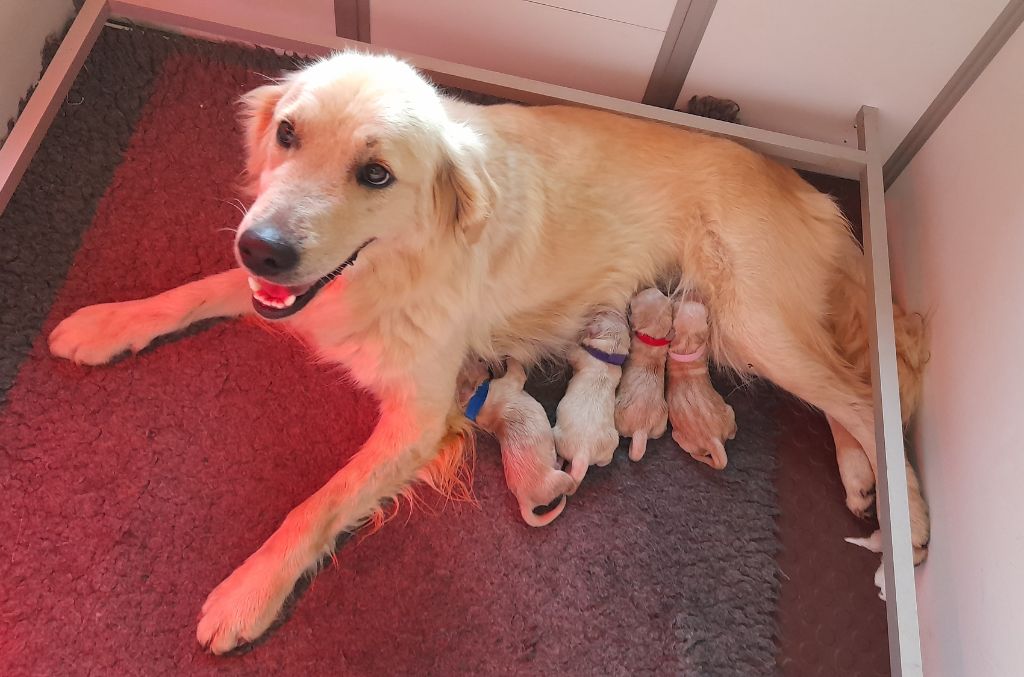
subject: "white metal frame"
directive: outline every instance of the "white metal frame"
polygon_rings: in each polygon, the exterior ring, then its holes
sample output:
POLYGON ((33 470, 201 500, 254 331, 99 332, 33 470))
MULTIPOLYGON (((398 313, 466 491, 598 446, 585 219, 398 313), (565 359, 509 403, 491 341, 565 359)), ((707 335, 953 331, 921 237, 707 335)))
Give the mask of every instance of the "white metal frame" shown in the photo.
POLYGON ((260 33, 185 15, 138 6, 129 0, 87 0, 0 153, 0 212, 4 209, 106 20, 120 18, 181 32, 199 32, 232 40, 314 56, 347 49, 395 54, 428 73, 439 83, 529 103, 560 103, 601 109, 727 137, 794 167, 860 181, 867 272, 872 310, 870 339, 878 465, 878 509, 883 535, 883 559, 886 576, 890 661, 893 675, 922 675, 922 670, 895 348, 881 158, 878 149, 878 111, 874 108, 863 106, 857 116, 860 148, 856 149, 720 121, 426 57, 386 50, 341 38, 325 40, 304 35, 260 33))

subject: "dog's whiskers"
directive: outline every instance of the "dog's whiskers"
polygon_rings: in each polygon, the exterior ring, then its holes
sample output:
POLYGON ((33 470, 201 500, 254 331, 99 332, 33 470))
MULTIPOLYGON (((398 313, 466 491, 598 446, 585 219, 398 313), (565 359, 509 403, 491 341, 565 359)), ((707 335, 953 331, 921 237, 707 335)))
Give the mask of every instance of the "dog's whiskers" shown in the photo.
POLYGON ((238 198, 234 198, 226 199, 218 198, 218 201, 232 206, 244 217, 248 214, 248 209, 242 201, 238 198))

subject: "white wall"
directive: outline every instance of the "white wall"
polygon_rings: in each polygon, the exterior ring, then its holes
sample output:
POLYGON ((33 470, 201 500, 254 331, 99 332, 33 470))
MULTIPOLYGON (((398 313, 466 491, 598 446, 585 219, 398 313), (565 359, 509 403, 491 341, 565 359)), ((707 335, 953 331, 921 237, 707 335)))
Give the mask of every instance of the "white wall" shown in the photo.
POLYGON ((862 103, 879 107, 881 144, 886 157, 893 151, 1006 5, 1006 0, 718 0, 681 95, 682 104, 693 94, 711 94, 736 99, 742 106, 741 117, 746 124, 854 146, 858 143, 853 120, 862 103))
POLYGON ((924 487, 932 508, 933 530, 929 559, 917 574, 925 671, 930 677, 1024 675, 1024 347, 1024 30, 1018 30, 887 193, 894 286, 911 308, 933 310, 932 360, 926 369, 924 395, 915 434, 924 487))
MULTIPOLYGON (((1005 6, 1005 0, 718 0, 682 93, 681 104, 693 94, 714 94, 739 100, 746 124, 855 146, 854 116, 862 103, 879 107, 883 151, 888 155, 904 137, 1005 6)), ((641 100, 675 5, 674 0, 371 0, 371 30, 374 44, 633 100, 641 100)), ((311 38, 334 36, 333 0, 121 0, 145 7, 175 10, 260 31, 279 32, 311 38)))
POLYGON ((47 36, 61 30, 73 11, 72 0, 0 0, 0 43, 3 47, 0 62, 0 139, 5 138, 7 133, 6 122, 16 116, 19 101, 40 76, 42 62, 41 53, 47 36))
POLYGON ((616 2, 609 0, 549 0, 543 3, 524 0, 373 0, 370 28, 374 44, 634 101, 642 99, 662 43, 675 0, 644 0, 640 2, 616 2))

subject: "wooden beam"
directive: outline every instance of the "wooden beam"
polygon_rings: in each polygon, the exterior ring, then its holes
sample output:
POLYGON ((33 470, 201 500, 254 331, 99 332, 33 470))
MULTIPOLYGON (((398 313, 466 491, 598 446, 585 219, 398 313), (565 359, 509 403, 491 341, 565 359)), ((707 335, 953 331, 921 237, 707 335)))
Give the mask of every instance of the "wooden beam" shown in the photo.
POLYGON ((867 154, 867 162, 861 177, 862 217, 869 306, 869 341, 874 399, 874 415, 878 473, 877 482, 878 513, 883 539, 883 555, 891 671, 893 676, 914 677, 922 675, 922 666, 909 507, 899 388, 885 209, 877 109, 864 106, 857 115, 859 145, 867 154))
POLYGON ((87 57, 109 13, 106 0, 86 0, 46 70, 8 137, 0 149, 0 214, 4 211, 40 143, 53 120, 83 63, 87 57))
POLYGON ((678 0, 665 35, 662 46, 652 71, 643 100, 645 104, 667 108, 675 108, 685 81, 715 7, 717 0, 678 0))
POLYGON ((371 42, 370 23, 370 5, 369 0, 334 0, 335 16, 335 34, 339 37, 367 43, 371 42))
POLYGON ((885 189, 889 188, 931 136, 1006 42, 1024 22, 1024 0, 1011 0, 964 61, 884 164, 883 173, 885 189))

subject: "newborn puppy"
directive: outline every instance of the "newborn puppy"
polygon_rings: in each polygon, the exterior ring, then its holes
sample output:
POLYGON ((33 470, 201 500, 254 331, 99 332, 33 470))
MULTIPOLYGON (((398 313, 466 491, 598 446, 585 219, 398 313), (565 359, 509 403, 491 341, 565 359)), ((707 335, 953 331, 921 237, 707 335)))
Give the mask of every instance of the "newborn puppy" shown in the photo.
POLYGON ((559 455, 571 463, 570 473, 577 484, 582 481, 590 465, 604 466, 610 463, 619 442, 619 436, 615 427, 615 391, 620 379, 629 343, 629 329, 622 312, 606 310, 598 313, 586 328, 581 346, 572 348, 567 356, 575 372, 568 385, 566 393, 558 405, 554 430, 555 445, 559 455))
POLYGON ((480 427, 494 435, 500 444, 506 483, 516 497, 522 517, 529 526, 540 527, 549 524, 560 515, 566 505, 566 496, 575 490, 575 482, 568 474, 560 470, 560 462, 556 455, 551 427, 541 404, 523 390, 526 379, 525 371, 518 362, 509 359, 505 376, 490 382, 488 391, 476 419, 480 427), (547 506, 557 500, 557 505, 542 515, 534 513, 535 508, 547 506))
POLYGON ((615 402, 615 425, 620 436, 632 438, 628 457, 633 461, 638 461, 644 456, 648 438, 660 438, 667 428, 668 408, 665 396, 665 365, 672 325, 672 308, 670 300, 657 288, 649 288, 636 295, 630 302, 630 325, 633 331, 628 359, 624 366, 615 402))
POLYGON ((713 388, 709 378, 707 360, 707 342, 710 333, 706 309, 703 304, 694 300, 684 299, 677 304, 674 320, 674 337, 669 350, 667 399, 673 439, 694 458, 717 469, 723 469, 728 463, 723 441, 735 438, 736 428, 734 411, 713 388))

